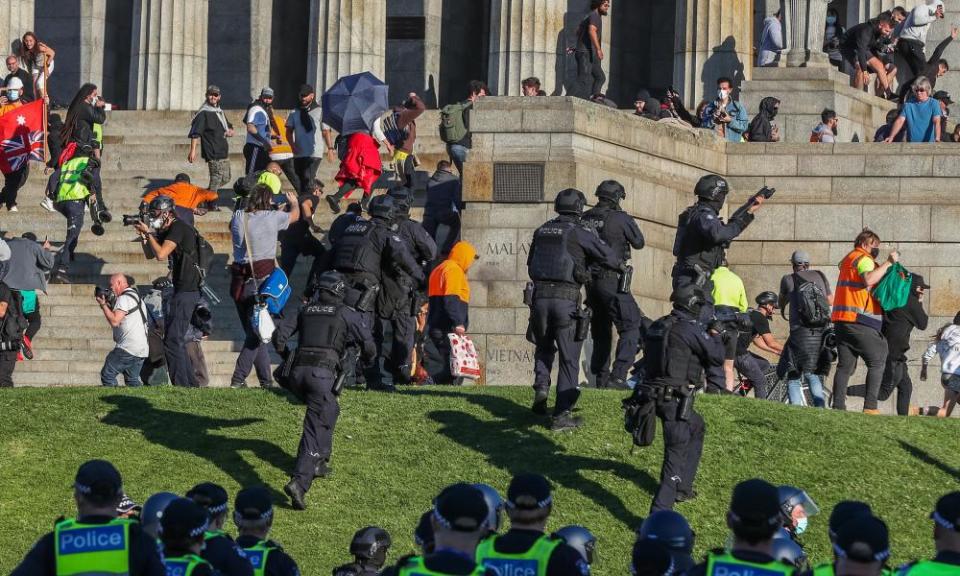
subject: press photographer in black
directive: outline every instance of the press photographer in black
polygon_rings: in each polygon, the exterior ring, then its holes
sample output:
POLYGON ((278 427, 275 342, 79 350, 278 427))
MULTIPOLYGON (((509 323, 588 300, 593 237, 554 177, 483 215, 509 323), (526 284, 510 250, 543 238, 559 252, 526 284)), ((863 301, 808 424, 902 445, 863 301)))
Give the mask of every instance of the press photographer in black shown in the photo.
POLYGON ((186 337, 194 310, 200 300, 201 278, 199 263, 199 239, 196 230, 176 218, 172 199, 166 196, 158 196, 150 202, 148 209, 149 223, 137 222, 134 226, 143 241, 147 257, 159 260, 169 259, 174 290, 169 305, 169 313, 165 320, 164 352, 171 381, 176 386, 194 387, 198 385, 189 359, 186 353, 186 337))

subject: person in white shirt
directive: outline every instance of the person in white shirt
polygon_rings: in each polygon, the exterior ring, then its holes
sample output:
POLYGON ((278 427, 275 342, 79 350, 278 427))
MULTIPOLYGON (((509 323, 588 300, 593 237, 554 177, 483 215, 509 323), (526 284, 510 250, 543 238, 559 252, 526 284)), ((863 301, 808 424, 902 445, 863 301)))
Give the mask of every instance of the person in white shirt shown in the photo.
POLYGON ((117 375, 122 373, 127 387, 141 386, 140 373, 144 360, 149 354, 146 319, 147 315, 142 299, 133 284, 133 279, 122 274, 115 274, 110 277, 110 289, 116 297, 112 305, 103 294, 96 298, 106 319, 112 328, 115 347, 106 357, 101 373, 101 382, 103 386, 118 387, 117 375))
POLYGON ((331 162, 336 160, 330 127, 322 122, 322 112, 316 100, 314 88, 307 83, 300 87, 300 107, 290 112, 286 121, 286 137, 293 150, 293 164, 300 184, 299 195, 310 194, 321 161, 325 152, 331 162))
POLYGON ((944 5, 943 0, 926 0, 928 1, 915 7, 904 22, 897 43, 896 50, 904 59, 911 70, 911 78, 923 74, 926 64, 925 45, 930 25, 938 19, 944 18, 944 5))
POLYGON ((950 417, 960 395, 960 311, 954 318, 952 324, 945 326, 938 331, 935 341, 930 345, 922 356, 921 381, 927 381, 927 367, 933 356, 939 354, 941 359, 941 382, 944 388, 944 402, 937 415, 941 417, 950 417))

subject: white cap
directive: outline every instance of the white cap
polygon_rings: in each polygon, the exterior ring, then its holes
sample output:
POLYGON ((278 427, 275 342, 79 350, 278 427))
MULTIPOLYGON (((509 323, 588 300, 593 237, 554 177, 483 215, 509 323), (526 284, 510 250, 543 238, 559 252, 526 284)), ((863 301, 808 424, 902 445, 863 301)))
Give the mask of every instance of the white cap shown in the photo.
POLYGON ((12 77, 8 82, 5 87, 5 88, 9 90, 16 89, 23 89, 24 85, 21 79, 17 77, 12 77))

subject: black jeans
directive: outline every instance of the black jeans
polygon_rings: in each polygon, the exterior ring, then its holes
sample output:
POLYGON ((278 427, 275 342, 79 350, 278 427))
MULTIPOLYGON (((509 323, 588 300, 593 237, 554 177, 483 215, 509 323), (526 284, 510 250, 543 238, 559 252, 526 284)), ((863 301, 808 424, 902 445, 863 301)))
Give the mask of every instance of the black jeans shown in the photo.
POLYGON ((290 157, 290 159, 275 161, 281 168, 284 174, 294 189, 299 192, 301 188, 301 182, 294 166, 294 159, 290 157))
POLYGON ((606 81, 605 73, 602 68, 602 62, 592 50, 588 51, 577 51, 575 54, 577 65, 577 80, 578 90, 576 95, 585 99, 589 99, 593 96, 602 92, 603 86, 606 81))
POLYGON ((28 339, 32 342, 39 331, 41 327, 42 321, 39 304, 38 302, 36 310, 28 314, 25 314, 28 324, 25 334, 28 339))
POLYGON ((67 227, 65 241, 59 252, 57 270, 62 273, 66 273, 69 269, 70 264, 73 260, 79 237, 83 227, 84 221, 84 212, 85 200, 71 200, 56 203, 55 208, 59 212, 67 219, 67 227))
POLYGON ((200 291, 180 291, 174 293, 170 300, 169 313, 165 320, 164 352, 171 382, 174 386, 193 387, 198 386, 186 349, 186 335, 189 329, 194 310, 200 298, 200 291))
POLYGON ((923 73, 926 63, 926 58, 924 50, 924 44, 916 40, 900 38, 897 42, 896 50, 903 58, 910 69, 911 74, 910 77, 914 78, 923 73))
POLYGON ((461 219, 459 213, 451 211, 439 212, 425 211, 422 224, 423 227, 435 242, 437 246, 437 252, 438 258, 447 256, 456 242, 460 241, 461 231, 461 219))
POLYGON ((17 356, 16 352, 0 352, 0 388, 9 387, 13 387, 14 385, 12 377, 17 361, 17 356))
POLYGON ((316 177, 317 172, 320 166, 322 158, 318 157, 299 157, 293 159, 293 163, 295 174, 299 181, 300 185, 298 189, 299 194, 306 194, 312 191, 312 183, 316 177))
POLYGON ((765 359, 749 352, 737 356, 734 361, 734 367, 741 375, 750 381, 754 388, 755 398, 760 399, 765 399, 769 394, 766 384, 766 373, 769 369, 770 365, 765 359))
POLYGON ((880 331, 861 324, 846 322, 835 322, 835 329, 838 351, 838 363, 834 379, 833 402, 833 409, 845 410, 848 382, 857 365, 857 358, 863 358, 867 366, 866 387, 864 398, 864 410, 877 410, 879 392, 884 371, 888 349, 886 341, 880 331))
POLYGON ((235 369, 231 379, 231 385, 239 385, 244 383, 251 370, 255 368, 261 387, 270 387, 272 382, 271 365, 267 344, 263 343, 253 327, 252 322, 252 317, 255 301, 253 297, 249 297, 236 304, 237 312, 245 334, 245 339, 235 365, 235 369))
POLYGON ((12 207, 16 206, 18 191, 26 184, 29 174, 29 163, 25 163, 23 167, 18 170, 12 172, 4 175, 4 185, 0 194, 0 203, 5 204, 8 209, 12 207))
MULTIPOLYGON (((904 416, 909 415, 913 386, 905 359, 893 359, 888 357, 886 363, 878 396, 878 401, 885 401, 889 399, 895 389, 897 392, 896 409, 898 415, 904 416)), ((867 388, 863 385, 857 385, 848 387, 847 392, 849 396, 864 396, 867 388)))
POLYGON ((243 153, 245 160, 245 172, 247 176, 253 173, 264 169, 270 160, 269 155, 263 147, 250 143, 246 143, 243 149, 243 153))

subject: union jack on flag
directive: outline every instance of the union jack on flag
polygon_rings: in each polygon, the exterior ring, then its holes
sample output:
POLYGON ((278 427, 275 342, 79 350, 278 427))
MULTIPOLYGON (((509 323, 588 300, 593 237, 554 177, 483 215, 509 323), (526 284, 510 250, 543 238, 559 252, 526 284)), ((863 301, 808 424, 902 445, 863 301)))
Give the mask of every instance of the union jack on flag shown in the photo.
POLYGON ((43 156, 43 135, 42 131, 30 131, 29 133, 25 132, 15 134, 13 138, 4 140, 0 144, 0 148, 2 148, 2 153, 12 171, 20 170, 26 162, 31 160, 41 162, 44 160, 43 156))

